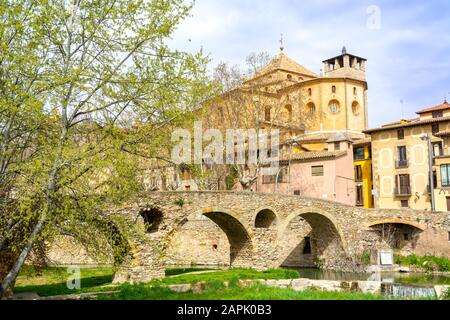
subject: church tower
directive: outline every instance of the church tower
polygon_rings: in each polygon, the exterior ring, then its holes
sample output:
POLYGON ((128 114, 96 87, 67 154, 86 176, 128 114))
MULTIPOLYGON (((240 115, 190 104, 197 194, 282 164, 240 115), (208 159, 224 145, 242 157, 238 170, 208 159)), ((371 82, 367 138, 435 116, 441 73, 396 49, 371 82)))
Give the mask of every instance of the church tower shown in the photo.
POLYGON ((350 78, 359 80, 366 81, 366 59, 348 53, 344 45, 342 50, 342 54, 340 55, 323 61, 324 65, 325 77, 339 77, 350 78))

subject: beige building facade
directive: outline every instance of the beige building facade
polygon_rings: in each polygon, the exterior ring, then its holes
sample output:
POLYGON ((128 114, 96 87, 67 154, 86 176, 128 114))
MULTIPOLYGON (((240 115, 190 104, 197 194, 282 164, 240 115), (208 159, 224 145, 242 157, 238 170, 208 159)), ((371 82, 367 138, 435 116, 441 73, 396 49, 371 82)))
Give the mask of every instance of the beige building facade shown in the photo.
POLYGON ((443 104, 417 112, 419 118, 401 121, 365 131, 366 133, 371 135, 373 163, 373 179, 375 194, 375 206, 379 208, 410 208, 418 210, 432 210, 432 191, 435 196, 435 210, 440 211, 448 211, 446 197, 450 195, 444 196, 441 173, 441 165, 445 165, 450 154, 450 145, 446 139, 446 134, 450 129, 450 105, 446 101, 443 104), (428 147, 428 139, 430 139, 432 159, 433 190, 431 189, 430 166, 428 147))

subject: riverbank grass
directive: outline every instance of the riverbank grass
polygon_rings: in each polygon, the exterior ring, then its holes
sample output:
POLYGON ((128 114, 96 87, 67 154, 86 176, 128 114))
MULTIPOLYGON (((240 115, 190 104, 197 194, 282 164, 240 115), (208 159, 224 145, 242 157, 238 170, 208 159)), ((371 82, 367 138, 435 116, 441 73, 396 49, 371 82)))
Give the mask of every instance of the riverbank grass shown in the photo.
POLYGON ((407 266, 412 266, 421 268, 427 271, 431 271, 450 272, 450 259, 445 257, 429 256, 421 256, 413 255, 403 256, 395 255, 395 263, 400 265, 407 266))

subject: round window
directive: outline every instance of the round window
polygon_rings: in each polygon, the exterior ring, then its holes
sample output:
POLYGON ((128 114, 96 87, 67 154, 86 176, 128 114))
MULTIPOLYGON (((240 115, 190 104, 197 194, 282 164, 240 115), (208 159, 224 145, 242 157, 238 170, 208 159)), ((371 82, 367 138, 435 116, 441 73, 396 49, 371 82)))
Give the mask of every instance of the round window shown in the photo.
POLYGON ((336 100, 334 100, 329 103, 329 108, 330 112, 334 114, 339 113, 340 109, 340 106, 338 101, 336 100))

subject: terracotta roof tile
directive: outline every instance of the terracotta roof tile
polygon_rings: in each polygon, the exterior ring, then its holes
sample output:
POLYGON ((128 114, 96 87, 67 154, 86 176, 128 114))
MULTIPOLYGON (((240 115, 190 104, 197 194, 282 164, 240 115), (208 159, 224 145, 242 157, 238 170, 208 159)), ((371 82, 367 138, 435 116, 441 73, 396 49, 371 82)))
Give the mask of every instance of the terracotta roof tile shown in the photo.
POLYGON ((435 118, 431 119, 421 120, 419 118, 415 121, 408 122, 403 124, 392 125, 388 125, 377 128, 370 129, 368 130, 364 130, 363 133, 369 134, 375 132, 383 131, 388 130, 400 128, 411 127, 430 124, 435 123, 441 122, 450 121, 450 116, 448 117, 435 118))
POLYGON ((285 70, 317 78, 318 76, 313 72, 304 67, 288 57, 281 51, 280 54, 267 65, 260 70, 257 74, 256 77, 263 75, 276 70, 285 70))
POLYGON ((337 158, 343 156, 347 154, 347 151, 314 151, 314 152, 292 153, 290 157, 287 153, 287 155, 284 155, 280 157, 280 161, 282 162, 291 160, 292 161, 296 161, 317 160, 324 159, 337 158))
POLYGON ((443 110, 448 109, 450 109, 450 105, 447 101, 443 101, 445 102, 441 104, 436 106, 424 109, 417 112, 416 113, 420 115, 421 114, 430 112, 443 110))

